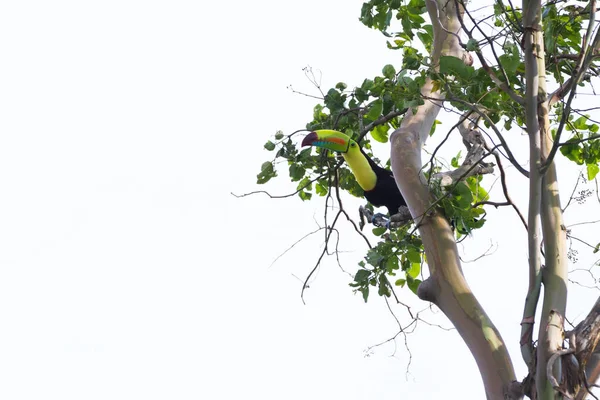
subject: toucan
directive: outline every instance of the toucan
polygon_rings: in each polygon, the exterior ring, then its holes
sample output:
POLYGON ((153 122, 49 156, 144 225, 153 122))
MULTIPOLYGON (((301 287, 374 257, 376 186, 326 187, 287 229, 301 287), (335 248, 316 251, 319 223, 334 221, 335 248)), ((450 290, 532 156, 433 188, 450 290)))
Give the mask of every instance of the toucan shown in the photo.
POLYGON ((377 207, 383 206, 387 207, 390 216, 398 213, 398 209, 402 206, 406 206, 406 202, 400 192, 391 171, 381 167, 372 160, 366 154, 360 147, 358 143, 343 133, 333 130, 316 130, 308 134, 302 141, 302 146, 315 146, 341 153, 346 162, 350 168, 360 186, 364 191, 365 197, 371 204, 377 207))

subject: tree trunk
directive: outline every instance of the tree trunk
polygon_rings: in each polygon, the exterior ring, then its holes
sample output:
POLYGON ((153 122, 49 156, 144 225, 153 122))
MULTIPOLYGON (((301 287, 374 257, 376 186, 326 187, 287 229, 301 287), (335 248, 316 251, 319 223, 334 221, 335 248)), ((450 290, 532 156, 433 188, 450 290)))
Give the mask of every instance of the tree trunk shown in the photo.
MULTIPOLYGON (((441 94, 433 91, 432 81, 427 81, 421 92, 428 100, 414 112, 409 111, 400 126, 391 136, 391 165, 398 185, 419 228, 426 254, 430 277, 421 284, 418 293, 419 297, 432 302, 440 308, 455 326, 475 358, 483 380, 487 399, 502 400, 508 398, 519 398, 520 394, 514 394, 512 389, 515 373, 505 345, 499 333, 474 296, 463 275, 453 233, 446 218, 435 210, 428 211, 432 203, 432 197, 426 184, 422 172, 421 149, 440 110, 440 104, 434 99, 444 99, 441 94)), ((432 54, 432 64, 438 64, 441 55, 449 55, 464 59, 464 51, 460 45, 456 34, 460 33, 461 28, 454 2, 427 0, 427 7, 434 26, 434 44, 432 54)))

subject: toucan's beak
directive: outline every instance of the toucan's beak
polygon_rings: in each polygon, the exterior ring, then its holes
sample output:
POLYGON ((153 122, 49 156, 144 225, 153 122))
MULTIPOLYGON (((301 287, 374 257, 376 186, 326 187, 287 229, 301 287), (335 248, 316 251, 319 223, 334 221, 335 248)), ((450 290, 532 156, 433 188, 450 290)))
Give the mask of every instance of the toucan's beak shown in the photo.
POLYGON ((312 145, 313 143, 314 142, 318 140, 318 136, 316 132, 310 132, 303 140, 301 144, 302 147, 312 145))
POLYGON ((309 133, 303 140, 301 146, 317 146, 332 151, 342 153, 348 152, 351 140, 348 136, 341 132, 332 130, 317 130, 309 133))

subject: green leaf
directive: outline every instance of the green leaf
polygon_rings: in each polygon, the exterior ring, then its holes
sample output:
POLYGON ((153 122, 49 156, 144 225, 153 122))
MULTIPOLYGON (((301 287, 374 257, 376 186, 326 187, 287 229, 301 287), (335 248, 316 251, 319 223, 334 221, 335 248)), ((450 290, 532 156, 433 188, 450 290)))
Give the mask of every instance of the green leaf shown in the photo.
POLYGON ((269 180, 277 175, 273 165, 271 162, 264 162, 261 167, 261 171, 257 176, 257 184, 263 184, 269 181, 269 180))
POLYGON ((452 75, 459 77, 463 79, 469 79, 474 73, 474 68, 465 64, 462 60, 456 57, 450 56, 442 56, 440 59, 440 73, 452 75))
POLYGON ((442 122, 438 120, 435 120, 430 130, 429 134, 430 138, 435 132, 436 128, 438 124, 442 124, 442 122))
POLYGON ((379 280, 378 293, 381 297, 382 296, 390 297, 391 295, 390 290, 387 283, 387 280, 384 274, 379 275, 379 280))
POLYGON ((301 162, 306 162, 310 157, 311 152, 311 148, 309 147, 307 147, 298 154, 296 158, 296 161, 301 162))
POLYGON ((281 140, 284 136, 283 132, 281 131, 277 131, 275 135, 275 139, 277 140, 281 140))
POLYGON ((366 259, 367 263, 375 267, 378 267, 380 263, 384 258, 378 251, 378 247, 375 248, 371 249, 367 252, 367 254, 366 259))
POLYGON ((590 181, 594 179, 600 170, 598 164, 588 164, 587 166, 587 170, 588 180, 590 180, 590 181))
POLYGON ((305 168, 300 165, 301 164, 295 164, 295 163, 290 165, 289 169, 289 173, 290 177, 293 182, 298 181, 304 177, 305 173, 305 168))
POLYGON ((394 44, 388 41, 386 42, 389 49, 399 49, 403 47, 406 42, 407 41, 395 39, 397 40, 394 40, 394 44))
POLYGON ((422 281, 418 279, 409 279, 408 282, 408 286, 413 293, 416 294, 417 294, 417 292, 418 288, 422 281))
POLYGON ((413 36, 414 36, 412 30, 413 26, 411 21, 408 15, 406 15, 401 18, 401 23, 404 31, 402 32, 405 34, 412 40, 413 36))
POLYGON ((469 39, 466 46, 467 51, 478 51, 479 49, 479 45, 477 41, 478 40, 471 38, 473 39, 469 39))
POLYGON ((402 287, 406 284, 406 280, 404 279, 399 279, 395 281, 395 285, 398 286, 402 287))
POLYGON ((507 54, 509 53, 499 56, 499 59, 502 65, 507 73, 514 74, 521 63, 521 59, 517 52, 517 54, 507 54))
POLYGON ((385 263, 386 272, 389 274, 393 274, 395 270, 399 269, 398 261, 398 257, 394 255, 393 255, 388 258, 387 259, 385 263))
POLYGON ((317 182, 315 189, 317 194, 320 196, 324 196, 327 195, 328 191, 328 187, 322 183, 321 182, 317 182))
POLYGON ((302 179, 297 186, 296 190, 305 190, 305 189, 309 191, 312 190, 312 185, 311 180, 307 177, 306 177, 302 179))
POLYGON ((395 77, 396 73, 396 71, 393 65, 389 64, 388 64, 383 67, 382 72, 385 77, 389 79, 393 79, 395 77))
POLYGON ((384 124, 382 125, 378 125, 371 131, 371 135, 373 139, 381 143, 386 143, 388 140, 388 132, 390 127, 389 124, 384 124))
POLYGON ((407 271, 407 275, 412 278, 416 278, 420 273, 421 269, 421 267, 420 263, 414 263, 414 261, 411 265, 411 268, 407 271))
POLYGON ((300 198, 304 201, 310 200, 312 197, 312 193, 304 191, 301 191, 298 193, 300 198))
POLYGON ((406 254, 407 259, 412 263, 419 263, 419 265, 421 261, 421 257, 420 252, 414 249, 409 249, 406 254))
POLYGON ((269 151, 273 151, 275 148, 275 144, 273 142, 269 141, 265 143, 264 148, 268 150, 269 151))
POLYGON ((361 292, 365 303, 367 303, 368 298, 369 294, 369 286, 364 286, 359 289, 360 293, 361 292))
POLYGON ((368 281, 369 278, 372 272, 372 271, 364 269, 359 269, 356 273, 354 279, 357 282, 362 283, 368 281))
POLYGON ((587 130, 587 123, 588 117, 584 116, 582 116, 572 122, 572 126, 576 129, 581 130, 587 130))
POLYGON ((581 147, 576 144, 570 144, 569 141, 575 141, 574 137, 573 139, 568 140, 566 145, 561 146, 560 149, 561 153, 570 160, 573 161, 579 165, 583 165, 583 155, 581 147))
POLYGON ((464 182, 460 182, 456 187, 456 192, 457 192, 459 196, 457 200, 458 205, 459 207, 464 209, 469 207, 473 200, 472 192, 469 188, 464 182))
POLYGON ((381 236, 387 229, 384 227, 377 227, 372 230, 372 231, 375 236, 381 236))
POLYGON ((376 120, 381 114, 383 109, 383 104, 381 99, 378 99, 371 103, 371 106, 369 110, 369 111, 366 115, 366 117, 372 120, 376 120))
POLYGON ((338 90, 331 88, 327 93, 324 99, 324 103, 328 109, 332 112, 332 114, 336 111, 344 109, 344 103, 346 99, 346 94, 341 94, 338 90))
POLYGON ((463 151, 459 151, 459 152, 456 156, 452 158, 451 162, 451 166, 455 168, 459 168, 460 164, 459 165, 459 161, 461 157, 461 152, 463 151))

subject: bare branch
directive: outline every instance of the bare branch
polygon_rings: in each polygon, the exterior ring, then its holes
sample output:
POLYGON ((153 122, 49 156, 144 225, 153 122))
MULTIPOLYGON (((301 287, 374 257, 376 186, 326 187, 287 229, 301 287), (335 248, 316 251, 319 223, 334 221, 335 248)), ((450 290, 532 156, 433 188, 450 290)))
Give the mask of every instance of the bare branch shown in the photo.
POLYGON ((301 292, 301 299, 304 304, 306 304, 303 296, 305 290, 308 286, 308 282, 312 276, 316 271, 320 265, 323 258, 327 252, 327 244, 329 240, 334 229, 333 229, 339 217, 343 212, 339 211, 333 221, 331 227, 327 227, 327 234, 324 248, 319 257, 315 265, 305 279, 301 292))
POLYGON ((562 210, 563 214, 564 213, 571 203, 572 199, 573 200, 575 192, 580 182, 582 177, 582 173, 580 172, 577 178, 572 192, 567 204, 565 206, 562 210))
MULTIPOLYGON (((263 190, 249 192, 244 194, 238 195, 232 192, 229 193, 237 198, 241 198, 252 195, 257 194, 261 194, 259 193, 265 194, 271 198, 275 199, 286 198, 293 196, 297 194, 311 184, 320 179, 328 175, 328 173, 324 173, 311 180, 305 185, 301 187, 294 192, 289 194, 283 195, 272 195, 268 192, 263 190)), ((339 167, 340 163, 335 168, 339 167)))
POLYGON ((528 232, 528 225, 525 218, 518 207, 512 200, 508 192, 508 188, 506 180, 506 174, 501 160, 499 156, 497 151, 492 151, 492 154, 495 158, 500 172, 501 177, 501 181, 504 197, 505 195, 506 203, 510 204, 513 208, 519 217, 525 228, 528 232))
POLYGON ((299 239, 295 242, 282 253, 276 257, 270 265, 269 268, 270 268, 282 257, 288 252, 293 249, 296 245, 300 243, 305 239, 314 234, 326 228, 322 227, 319 227, 319 228, 311 232, 310 232, 299 239))
POLYGON ((495 250, 491 252, 490 250, 492 250, 494 246, 493 242, 490 239, 490 246, 480 255, 473 259, 469 260, 464 260, 461 256, 460 259, 462 263, 470 263, 475 262, 482 258, 490 255, 494 253, 496 251, 495 250))
POLYGON ((288 85, 287 88, 288 89, 293 93, 298 94, 303 96, 320 100, 322 100, 325 98, 323 97, 317 96, 308 94, 303 92, 298 91, 294 89, 293 89, 292 85, 288 85))

